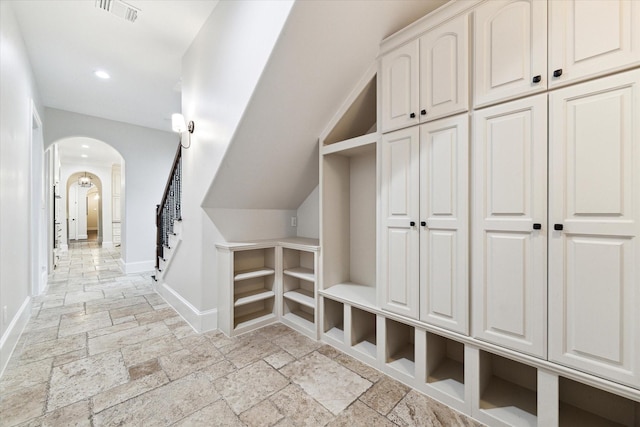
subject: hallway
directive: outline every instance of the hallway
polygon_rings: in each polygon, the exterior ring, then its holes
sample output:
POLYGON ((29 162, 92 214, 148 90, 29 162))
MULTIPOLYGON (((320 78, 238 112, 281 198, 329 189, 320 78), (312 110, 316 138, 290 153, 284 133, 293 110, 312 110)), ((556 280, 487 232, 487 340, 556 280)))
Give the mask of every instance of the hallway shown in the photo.
POLYGON ((198 335, 151 287, 151 278, 145 274, 123 275, 118 266, 119 250, 103 249, 95 242, 71 243, 69 252, 61 257, 45 294, 35 299, 31 319, 0 382, 0 426, 110 426, 114 425, 247 426, 343 426, 478 425, 471 420, 387 377, 381 373, 330 347, 311 340, 278 323, 231 340, 217 331, 198 335))

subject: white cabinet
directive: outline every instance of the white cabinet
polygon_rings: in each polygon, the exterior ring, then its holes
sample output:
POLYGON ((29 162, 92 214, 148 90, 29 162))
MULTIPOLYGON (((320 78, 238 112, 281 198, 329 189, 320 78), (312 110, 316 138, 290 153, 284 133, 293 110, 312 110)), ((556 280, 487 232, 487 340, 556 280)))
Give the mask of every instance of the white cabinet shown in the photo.
POLYGON ((414 40, 390 52, 382 57, 381 64, 382 87, 381 94, 382 133, 466 111, 468 107, 468 15, 462 15, 430 30, 418 40, 414 40))
POLYGON ((640 382, 640 257, 640 77, 640 71, 636 70, 562 89, 550 94, 550 222, 553 226, 549 243, 550 335, 550 360, 636 387, 640 382))
POLYGON ((481 4, 474 12, 474 50, 475 54, 474 73, 474 106, 477 107, 546 90, 547 50, 547 2, 538 0, 492 0, 481 4))
POLYGON ((419 127, 398 131, 384 136, 382 146, 382 180, 381 191, 383 228, 381 245, 383 250, 382 281, 382 307, 389 311, 462 333, 468 333, 468 149, 468 118, 467 114, 428 123, 419 127))
POLYGON ((547 150, 547 95, 543 94, 474 112, 473 167, 474 171, 472 239, 473 243, 472 252, 473 335, 480 339, 540 357, 546 357, 546 288, 547 150))
POLYGON ((640 2, 632 0, 564 0, 562 1, 549 1, 549 86, 552 87, 617 70, 640 63, 640 2))

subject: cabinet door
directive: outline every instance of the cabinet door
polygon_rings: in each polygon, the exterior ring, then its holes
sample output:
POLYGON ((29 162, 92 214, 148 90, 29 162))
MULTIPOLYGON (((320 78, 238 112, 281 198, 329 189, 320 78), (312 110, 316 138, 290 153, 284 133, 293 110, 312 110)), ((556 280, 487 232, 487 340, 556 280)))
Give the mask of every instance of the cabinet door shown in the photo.
POLYGON ((414 127, 385 135, 382 140, 381 169, 382 176, 381 185, 382 234, 381 239, 382 252, 381 273, 381 302, 382 308, 392 312, 418 319, 419 291, 418 275, 419 271, 419 234, 418 230, 419 212, 419 127, 414 127))
POLYGON ((546 357, 547 245, 546 239, 547 195, 547 94, 543 94, 485 109, 474 113, 473 165, 474 171, 472 242, 473 246, 472 258, 473 334, 477 338, 540 357, 546 357))
POLYGON ((562 231, 550 230, 549 254, 550 328, 550 360, 636 387, 640 384, 640 137, 638 118, 640 114, 640 71, 636 70, 559 90, 550 95, 550 224, 562 225, 562 231))
POLYGON ((469 288, 468 265, 468 145, 468 114, 431 122, 420 127, 420 304, 420 320, 464 334, 468 334, 469 288))
POLYGON ((420 117, 421 121, 431 120, 468 110, 468 15, 463 15, 430 31, 420 39, 420 117))
POLYGON ((547 2, 536 0, 494 0, 483 3, 475 12, 475 38, 475 58, 474 103, 476 107, 541 91, 546 88, 547 2))
POLYGON ((633 0, 564 0, 549 2, 549 86, 552 87, 627 67, 640 63, 640 2, 633 0), (553 75, 556 70, 562 71, 558 78, 553 75))
POLYGON ((412 42, 384 55, 381 61, 381 72, 382 80, 381 94, 382 133, 392 130, 417 124, 419 120, 418 115, 418 39, 412 42))

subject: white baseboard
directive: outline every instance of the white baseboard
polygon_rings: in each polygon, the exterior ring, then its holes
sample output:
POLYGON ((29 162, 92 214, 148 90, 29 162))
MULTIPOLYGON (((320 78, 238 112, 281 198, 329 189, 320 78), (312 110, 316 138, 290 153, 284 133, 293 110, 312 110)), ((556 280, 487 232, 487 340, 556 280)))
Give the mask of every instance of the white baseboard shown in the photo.
POLYGON ((2 376, 12 354, 21 335, 31 316, 31 297, 27 297, 14 317, 0 340, 0 376, 2 376))
POLYGON ((112 249, 114 247, 114 243, 110 241, 103 241, 102 244, 102 248, 105 249, 112 249))
POLYGON ((130 274, 146 272, 154 271, 155 267, 155 264, 153 260, 137 262, 129 263, 125 263, 123 259, 119 259, 118 263, 120 267, 125 274, 130 274))
POLYGON ((84 234, 80 235, 80 234, 76 236, 76 239, 79 240, 84 240, 88 239, 88 234, 84 234))
POLYGON ((217 329, 218 325, 218 309, 213 309, 204 311, 200 311, 175 291, 167 285, 158 281, 154 288, 192 327, 196 332, 201 333, 217 329))

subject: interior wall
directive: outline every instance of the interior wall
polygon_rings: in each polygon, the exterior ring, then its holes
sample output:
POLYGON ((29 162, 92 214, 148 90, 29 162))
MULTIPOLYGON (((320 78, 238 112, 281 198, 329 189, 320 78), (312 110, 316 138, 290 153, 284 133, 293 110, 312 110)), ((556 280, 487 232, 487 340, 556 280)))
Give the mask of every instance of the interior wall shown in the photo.
MULTIPOLYGON (((217 305, 216 256, 215 243, 231 238, 256 238, 258 234, 271 236, 287 231, 287 235, 295 235, 295 230, 287 228, 289 212, 255 210, 239 212, 207 212, 202 207, 203 198, 219 168, 234 166, 221 164, 221 160, 241 118, 291 9, 293 1, 233 1, 218 4, 183 58, 182 77, 182 110, 186 120, 195 121, 195 131, 191 137, 191 147, 183 151, 182 240, 161 285, 178 296, 185 306, 214 317, 217 305)), ((236 185, 261 185, 255 182, 237 182, 236 185)))
MULTIPOLYGON (((42 194, 32 194, 32 176, 41 176, 42 172, 37 163, 32 171, 31 156, 32 101, 37 111, 42 112, 34 79, 22 37, 10 2, 0 1, 0 200, 0 293, 0 373, 2 372, 20 333, 30 314, 30 284, 33 278, 30 269, 31 253, 40 250, 32 247, 30 236, 35 232, 31 227, 31 199, 42 200, 42 194)), ((42 157, 42 147, 37 145, 33 147, 36 156, 42 157)), ((33 186, 37 192, 41 186, 33 186)))
POLYGON ((296 213, 297 219, 297 236, 302 237, 319 239, 319 186, 316 187, 299 207, 296 213))
MULTIPOLYGON (((127 273, 146 271, 153 271, 154 265, 156 232, 155 221, 155 207, 161 200, 178 143, 177 135, 172 133, 56 109, 45 108, 44 138, 46 147, 64 138, 79 136, 89 137, 105 142, 117 150, 124 159, 121 200, 125 207, 122 225, 121 264, 127 273)), ((109 173, 107 181, 112 182, 109 173)), ((106 219, 107 212, 103 211, 106 219)))

